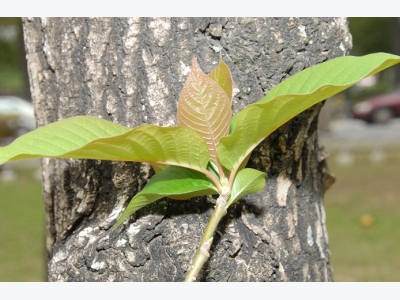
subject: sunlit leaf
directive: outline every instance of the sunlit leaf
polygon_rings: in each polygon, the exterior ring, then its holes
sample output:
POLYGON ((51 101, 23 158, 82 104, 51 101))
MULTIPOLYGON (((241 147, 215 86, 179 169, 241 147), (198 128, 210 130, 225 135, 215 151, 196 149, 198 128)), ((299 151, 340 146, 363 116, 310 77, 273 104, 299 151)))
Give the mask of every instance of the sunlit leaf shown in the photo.
POLYGON ((233 184, 231 194, 226 206, 229 206, 244 197, 244 196, 252 194, 260 191, 264 188, 265 184, 265 173, 254 169, 246 168, 239 171, 236 176, 233 184))
POLYGON ((98 118, 86 116, 78 116, 59 121, 40 128, 23 135, 8 146, 0 148, 0 164, 10 161, 25 159, 46 157, 53 158, 71 158, 128 161, 146 162, 184 166, 198 170, 206 169, 209 159, 208 149, 203 139, 195 132, 189 128, 179 126, 175 127, 161 127, 154 125, 143 125, 133 129, 98 118))
POLYGON ((328 98, 348 88, 362 79, 399 63, 400 57, 384 53, 377 53, 359 57, 348 56, 336 58, 304 70, 294 75, 275 87, 259 102, 249 105, 237 114, 232 121, 230 135, 221 139, 218 148, 218 156, 223 166, 230 170, 237 169, 241 163, 262 140, 282 125, 311 106, 328 98))
POLYGON ((232 114, 231 106, 231 102, 227 95, 221 87, 201 70, 195 58, 193 56, 193 63, 191 72, 181 92, 178 104, 178 118, 179 124, 191 128, 199 133, 203 137, 207 144, 210 152, 211 159, 216 163, 217 153, 217 148, 220 138, 228 134, 230 122, 232 114))
POLYGON ((233 82, 230 70, 226 63, 222 60, 221 56, 218 65, 207 75, 216 82, 217 82, 220 87, 225 91, 230 101, 232 100, 233 88, 233 82))
POLYGON ((165 197, 170 197, 176 199, 183 200, 198 196, 210 195, 218 193, 217 189, 213 183, 203 174, 194 170, 175 166, 169 166, 153 176, 141 191, 134 196, 116 223, 115 228, 119 225, 128 217, 141 208, 153 202, 165 197))
POLYGON ((157 173, 168 167, 168 165, 156 163, 151 163, 152 168, 154 169, 155 173, 157 173))

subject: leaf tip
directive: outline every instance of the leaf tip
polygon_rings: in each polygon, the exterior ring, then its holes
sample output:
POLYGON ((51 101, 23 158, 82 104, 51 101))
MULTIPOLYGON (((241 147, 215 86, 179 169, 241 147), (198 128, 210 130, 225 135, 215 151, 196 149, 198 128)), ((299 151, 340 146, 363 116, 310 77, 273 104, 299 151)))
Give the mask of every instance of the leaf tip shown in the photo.
POLYGON ((201 72, 203 71, 201 70, 196 57, 197 56, 193 55, 192 60, 192 72, 196 72, 196 73, 200 71, 201 72))

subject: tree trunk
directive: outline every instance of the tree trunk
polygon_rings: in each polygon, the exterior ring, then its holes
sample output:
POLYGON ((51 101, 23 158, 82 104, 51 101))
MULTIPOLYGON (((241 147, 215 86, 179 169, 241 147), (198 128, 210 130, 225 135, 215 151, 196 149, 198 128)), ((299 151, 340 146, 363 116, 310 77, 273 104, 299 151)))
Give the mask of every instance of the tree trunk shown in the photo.
MULTIPOLYGON (((25 18, 23 22, 32 97, 36 110, 38 126, 76 115, 91 115, 132 127, 147 123, 169 126, 177 124, 176 107, 180 92, 190 70, 192 55, 196 56, 203 71, 210 72, 217 62, 220 54, 231 69, 235 86, 233 104, 234 113, 261 98, 275 85, 298 71, 334 57, 346 55, 352 45, 346 19, 340 18, 34 18, 25 18)), ((112 227, 123 209, 153 173, 147 164, 71 159, 43 159, 43 194, 46 208, 48 273, 48 281, 183 281, 214 206, 211 198, 197 198, 186 201, 163 199, 140 210, 115 231, 112 227)), ((323 152, 319 147, 316 132, 320 103, 300 115, 271 135, 255 150, 249 162, 249 166, 266 172, 267 184, 262 192, 245 198, 232 207, 218 228, 209 259, 197 281, 332 281, 332 276, 323 202, 323 196, 329 176, 323 152)))

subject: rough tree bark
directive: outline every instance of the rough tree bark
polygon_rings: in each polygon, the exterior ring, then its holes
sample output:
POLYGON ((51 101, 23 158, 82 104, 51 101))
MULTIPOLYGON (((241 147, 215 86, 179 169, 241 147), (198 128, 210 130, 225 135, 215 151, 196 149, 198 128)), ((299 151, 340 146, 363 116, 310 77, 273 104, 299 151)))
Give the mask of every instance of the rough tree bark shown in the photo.
MULTIPOLYGON (((224 60, 232 70, 235 87, 233 105, 234 112, 259 99, 273 86, 302 69, 335 57, 346 55, 352 45, 346 19, 340 18, 56 18, 25 18, 23 22, 32 97, 36 110, 38 126, 76 115, 92 115, 132 127, 147 123, 169 126, 176 124, 176 103, 191 66, 192 55, 196 55, 203 70, 207 73, 215 66, 221 51, 224 60)), ((115 231, 110 230, 119 214, 129 201, 145 184, 152 171, 147 164, 71 159, 43 159, 43 194, 46 208, 48 273, 49 281, 183 281, 213 207, 212 199, 197 198, 186 201, 161 200, 139 211, 115 231)), ((199 281, 332 281, 332 276, 323 202, 323 194, 329 180, 324 154, 318 144, 316 128, 320 104, 304 112, 266 139, 255 151, 248 164, 266 172, 267 184, 263 192, 247 197, 229 209, 224 221, 220 224, 211 251, 211 257, 201 273, 199 281)))

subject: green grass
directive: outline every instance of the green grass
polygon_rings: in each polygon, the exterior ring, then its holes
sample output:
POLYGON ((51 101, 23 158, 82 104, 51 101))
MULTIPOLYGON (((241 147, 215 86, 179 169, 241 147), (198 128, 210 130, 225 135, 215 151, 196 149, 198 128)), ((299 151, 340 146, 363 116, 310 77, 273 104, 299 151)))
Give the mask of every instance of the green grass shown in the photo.
POLYGON ((42 202, 41 181, 33 179, 33 169, 28 170, 17 170, 17 180, 9 182, 0 181, 0 281, 5 282, 13 282, 17 281, 26 282, 46 281, 45 260, 44 207, 42 202))
POLYGON ((327 217, 327 225, 331 255, 331 262, 333 269, 335 281, 367 282, 374 281, 400 281, 400 172, 400 149, 386 149, 385 158, 381 163, 373 163, 370 158, 370 151, 365 151, 358 150, 354 155, 353 164, 345 166, 337 163, 338 152, 332 152, 332 156, 328 159, 330 169, 338 179, 325 196, 325 206, 327 217), (363 217, 370 218, 369 224, 363 222, 363 217))

